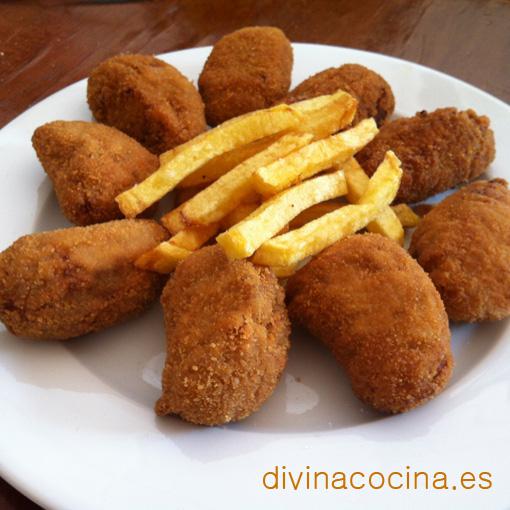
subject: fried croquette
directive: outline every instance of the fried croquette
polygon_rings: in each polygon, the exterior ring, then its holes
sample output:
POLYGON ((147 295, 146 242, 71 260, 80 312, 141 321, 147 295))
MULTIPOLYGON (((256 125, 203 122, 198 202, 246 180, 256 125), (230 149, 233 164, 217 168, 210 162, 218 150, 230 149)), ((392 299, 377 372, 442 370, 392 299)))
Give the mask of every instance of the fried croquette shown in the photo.
POLYGON ((336 359, 347 372, 354 392, 361 400, 382 412, 395 413, 407 411, 422 404, 436 395, 444 388, 451 375, 453 364, 447 315, 439 294, 422 268, 396 242, 377 234, 357 234, 337 242, 290 278, 287 287, 288 308, 291 319, 303 325, 329 347, 336 359))
POLYGON ((228 34, 219 40, 214 46, 199 77, 199 89, 205 104, 206 117, 209 125, 215 126, 233 117, 256 110, 272 106, 287 94, 290 85, 293 60, 293 54, 290 42, 280 29, 272 27, 247 27, 228 34))
POLYGON ((13 334, 38 339, 66 339, 105 329, 142 312, 157 298, 164 282, 161 275, 136 268, 133 263, 141 254, 153 248, 167 237, 166 231, 153 220, 116 220, 87 227, 77 227, 33 234, 22 237, 0 254, 0 319, 13 334))
POLYGON ((290 329, 284 302, 284 293, 272 271, 266 268, 260 268, 245 260, 229 261, 219 245, 200 249, 181 262, 164 289, 161 300, 164 311, 167 336, 167 358, 162 380, 164 393, 155 406, 158 415, 175 414, 190 422, 205 425, 221 424, 242 419, 256 411, 271 395, 286 364, 290 329))
POLYGON ((364 119, 373 117, 380 127, 393 112, 395 107, 395 99, 390 85, 385 81, 383 77, 371 70, 359 64, 345 64, 339 67, 327 69, 309 77, 290 92, 284 100, 289 104, 342 90, 350 94, 358 100, 358 108, 352 125, 354 125, 364 119))
POLYGON ((89 106, 96 120, 119 129, 137 140, 153 153, 160 154, 191 139, 206 129, 203 102, 194 85, 174 67, 150 55, 125 54, 115 56, 99 64, 92 72, 88 81, 87 96, 89 106))
POLYGON ((114 128, 99 123, 76 121, 55 121, 43 125, 36 129, 32 138, 33 146, 44 169, 52 181, 60 207, 64 215, 74 224, 82 226, 124 218, 114 198, 120 193, 146 178, 160 166, 158 158, 133 139, 114 128))
POLYGON ((510 316, 510 193, 504 180, 497 179, 490 181, 478 181, 467 186, 445 199, 424 217, 413 234, 410 248, 410 252, 427 272, 441 295, 450 319, 454 321, 474 322, 496 320, 510 316))
POLYGON ((471 180, 483 173, 495 158, 495 144, 493 132, 490 128, 490 120, 485 116, 478 116, 473 110, 459 111, 454 108, 442 108, 430 113, 420 112, 413 117, 397 119, 382 126, 377 136, 363 149, 355 157, 370 176, 382 161, 387 150, 393 150, 402 163, 403 174, 400 189, 394 202, 416 202, 460 184, 471 180))

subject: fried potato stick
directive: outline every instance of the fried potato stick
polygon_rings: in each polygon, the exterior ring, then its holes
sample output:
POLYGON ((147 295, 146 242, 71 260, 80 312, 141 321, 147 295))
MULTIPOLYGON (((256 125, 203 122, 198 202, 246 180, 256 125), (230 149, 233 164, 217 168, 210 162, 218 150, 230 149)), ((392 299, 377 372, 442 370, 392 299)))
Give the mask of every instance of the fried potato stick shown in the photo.
POLYGON ((122 212, 128 217, 133 217, 140 213, 169 192, 186 177, 216 156, 270 135, 297 127, 304 117, 296 108, 284 105, 279 105, 268 109, 256 111, 232 119, 215 128, 201 134, 184 144, 175 151, 175 156, 162 166, 145 180, 117 196, 116 200, 122 212))
POLYGON ((180 261, 184 259, 192 253, 192 251, 178 246, 168 241, 160 243, 160 244, 150 251, 142 255, 136 260, 135 264, 138 268, 158 272, 163 274, 172 272, 180 261))
MULTIPOLYGON (((344 164, 336 165, 337 168, 343 168, 345 175, 348 187, 347 197, 350 202, 357 204, 365 192, 369 184, 369 178, 357 161, 352 157, 348 162, 344 164)), ((396 241, 401 245, 404 243, 404 231, 402 225, 394 211, 389 206, 382 211, 380 216, 367 225, 367 230, 374 233, 378 233, 396 241)))
POLYGON ((407 204, 401 204, 393 205, 391 208, 398 218, 403 227, 408 228, 412 228, 416 227, 419 223, 421 219, 419 215, 414 212, 407 204))
POLYGON ((183 228, 194 225, 206 225, 220 220, 243 202, 249 194, 253 192, 252 179, 253 173, 259 168, 287 155, 309 143, 312 138, 312 134, 287 134, 263 151, 256 154, 225 174, 216 181, 178 208, 165 215, 161 220, 164 225, 172 231, 180 224, 183 228))
POLYGON ((249 257, 266 241, 275 235, 298 214, 313 205, 343 195, 348 191, 342 170, 311 179, 288 189, 276 195, 264 203, 245 219, 217 237, 217 241, 224 249, 228 257, 232 259, 239 259, 249 257))
POLYGON ((292 106, 297 110, 304 115, 304 122, 296 129, 300 132, 307 133, 305 132, 313 133, 316 140, 329 136, 350 125, 357 111, 357 101, 355 98, 344 91, 339 90, 335 93, 330 95, 324 95, 294 103, 292 106))
POLYGON ((264 196, 271 196, 296 183, 312 176, 330 167, 335 163, 345 162, 374 138, 378 131, 375 121, 371 119, 366 119, 353 128, 330 137, 313 142, 283 158, 261 167, 255 173, 253 179, 255 189, 264 196))
POLYGON ((402 174, 400 162, 393 152, 388 151, 383 161, 370 180, 366 191, 356 205, 348 205, 321 217, 309 223, 298 229, 266 241, 254 254, 253 262, 261 265, 276 266, 287 266, 297 263, 306 257, 316 254, 340 239, 359 230, 375 219, 387 205, 391 203, 397 193, 402 174))
MULTIPOLYGON (((283 135, 277 134, 253 142, 217 156, 203 165, 190 175, 178 184, 177 188, 182 188, 187 189, 212 183, 220 177, 250 157, 263 150, 273 143, 283 135)), ((163 164, 169 161, 175 156, 171 154, 165 156, 166 153, 160 156, 161 163, 163 164)))

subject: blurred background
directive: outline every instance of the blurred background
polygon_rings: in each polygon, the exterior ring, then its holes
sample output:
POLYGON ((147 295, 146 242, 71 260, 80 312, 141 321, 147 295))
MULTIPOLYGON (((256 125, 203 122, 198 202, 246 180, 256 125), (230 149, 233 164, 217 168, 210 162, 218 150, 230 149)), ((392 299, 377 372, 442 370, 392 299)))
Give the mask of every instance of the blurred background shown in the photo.
POLYGON ((297 0, 288 1, 260 0, 104 1, 24 1, 0 1, 0 127, 33 103, 68 84, 85 77, 97 63, 119 52, 161 53, 186 48, 211 44, 224 34, 246 25, 273 25, 282 28, 292 41, 311 42, 352 47, 396 56, 435 68, 472 83, 506 101, 510 101, 510 1, 504 0, 297 0))

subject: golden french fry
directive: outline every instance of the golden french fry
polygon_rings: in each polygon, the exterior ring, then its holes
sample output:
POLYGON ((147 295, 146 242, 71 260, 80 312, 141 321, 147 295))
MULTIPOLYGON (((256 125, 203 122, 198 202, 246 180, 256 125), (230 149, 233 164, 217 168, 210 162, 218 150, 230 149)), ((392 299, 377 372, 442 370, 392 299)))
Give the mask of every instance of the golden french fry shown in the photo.
MULTIPOLYGON (((228 229, 234 224, 243 219, 260 205, 260 197, 255 191, 250 191, 244 198, 241 204, 224 218, 220 221, 222 230, 228 229), (248 212, 244 213, 246 209, 245 206, 250 210, 248 212)), ((163 216, 160 220, 161 222, 170 233, 176 234, 182 230, 189 228, 191 228, 186 222, 184 216, 181 214, 184 204, 180 204, 179 206, 163 216)))
POLYGON ((221 220, 227 214, 237 207, 248 196, 253 193, 252 180, 253 173, 260 167, 285 156, 310 142, 312 135, 308 134, 287 134, 262 151, 248 159, 221 177, 184 204, 181 211, 176 212, 172 211, 161 220, 165 226, 169 216, 180 216, 185 225, 204 225, 221 220))
MULTIPOLYGON (((348 188, 347 197, 351 203, 357 203, 365 192, 369 184, 369 178, 363 169, 355 159, 352 158, 344 164, 335 165, 336 168, 341 168, 344 170, 348 188)), ((378 233, 394 240, 402 245, 404 241, 404 230, 394 211, 387 206, 376 219, 367 225, 367 230, 373 233, 378 233)))
POLYGON ((181 214, 184 204, 184 202, 177 207, 172 210, 168 213, 163 216, 160 220, 164 227, 171 233, 175 235, 180 231, 190 227, 185 223, 185 221, 181 214))
POLYGON ((336 201, 330 201, 321 203, 314 205, 303 211, 290 222, 290 228, 293 229, 299 228, 311 221, 312 221, 345 205, 336 201))
POLYGON ((254 188, 264 196, 271 196, 295 183, 310 177, 319 172, 332 166, 332 164, 346 161, 374 138, 378 131, 377 125, 373 119, 365 119, 351 129, 318 141, 309 144, 283 158, 277 160, 272 163, 262 166, 253 174, 254 188))
POLYGON ((313 133, 315 139, 320 139, 326 137, 335 133, 349 125, 352 121, 355 115, 357 108, 357 103, 356 99, 344 91, 340 90, 333 94, 321 96, 294 103, 291 106, 300 112, 304 114, 304 122, 296 129, 300 132, 306 132, 313 133))
POLYGON ((209 240, 218 232, 220 227, 218 223, 214 223, 206 226, 191 227, 182 230, 169 239, 169 242, 179 247, 192 251, 197 249, 207 242, 209 240))
POLYGON ((421 220, 420 216, 415 213, 407 204, 398 204, 392 207, 393 212, 395 213, 403 227, 408 228, 413 228, 417 226, 421 220))
POLYGON ((378 216, 381 212, 395 197, 399 187, 402 173, 400 162, 393 152, 388 151, 383 161, 370 180, 366 191, 357 205, 348 205, 325 215, 309 223, 298 229, 266 241, 254 254, 253 262, 261 265, 276 266, 287 266, 297 263, 306 257, 315 255, 338 240, 361 229, 378 216))
POLYGON ((134 217, 171 191, 179 182, 216 156, 270 135, 297 127, 303 119, 303 115, 296 109, 288 105, 279 105, 268 109, 255 111, 229 120, 218 126, 197 136, 172 152, 173 157, 145 180, 117 196, 115 200, 126 217, 134 217))
MULTIPOLYGON (((279 138, 282 134, 278 134, 261 139, 219 155, 206 163, 178 184, 177 188, 188 188, 208 184, 216 180, 228 171, 247 159, 266 148, 279 138)), ((167 161, 164 154, 159 159, 164 163, 167 161)), ((175 156, 171 155, 168 159, 168 161, 175 156)))
POLYGON ((306 181, 282 192, 265 202, 245 219, 217 237, 217 241, 224 249, 229 258, 236 259, 249 257, 266 241, 274 236, 302 211, 317 203, 343 195, 347 192, 347 188, 343 171, 339 171, 317 177, 306 181))
POLYGON ((135 265, 142 269, 149 270, 165 274, 173 271, 176 267, 178 263, 192 253, 192 251, 186 249, 175 245, 167 241, 165 241, 150 251, 142 255, 136 260, 135 265))
POLYGON ((380 209, 392 202, 396 195, 400 184, 402 175, 401 162, 392 150, 386 152, 384 159, 370 179, 366 190, 358 202, 358 204, 371 204, 378 205, 380 209))

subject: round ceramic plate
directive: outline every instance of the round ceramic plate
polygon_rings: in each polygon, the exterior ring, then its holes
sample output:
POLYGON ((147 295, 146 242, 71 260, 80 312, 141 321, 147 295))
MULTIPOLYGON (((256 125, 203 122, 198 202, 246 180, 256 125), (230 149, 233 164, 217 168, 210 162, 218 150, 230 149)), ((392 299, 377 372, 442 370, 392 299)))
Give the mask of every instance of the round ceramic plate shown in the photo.
MULTIPOLYGON (((347 379, 326 350, 313 339, 295 331, 289 362, 278 388, 261 410, 242 422, 215 428, 193 426, 173 417, 157 418, 152 409, 159 394, 165 342, 161 310, 157 304, 141 318, 103 332, 64 342, 35 342, 16 338, 0 327, 0 456, 1 476, 44 507, 59 509, 180 509, 343 508, 427 508, 506 509, 510 500, 508 443, 510 439, 510 334, 508 321, 479 325, 463 325, 452 327, 456 368, 448 388, 433 401, 404 415, 378 416, 352 396, 347 379), (395 471, 402 473, 402 489, 334 489, 324 490, 324 476, 314 489, 313 471, 362 473, 381 472, 386 476, 395 471), (468 471, 490 479, 491 488, 479 488, 478 479, 471 490, 460 487, 460 474, 468 471), (448 490, 431 487, 436 472, 446 473, 448 490), (416 490, 412 483, 414 471, 428 472, 430 489, 426 490, 423 476, 416 490), (295 481, 303 474, 295 491, 286 473, 283 489, 283 474, 290 471, 295 481)), ((86 104, 86 81, 69 86, 28 110, 0 131, 1 176, 0 201, 0 249, 4 249, 22 234, 68 226, 60 213, 51 186, 35 156, 30 140, 35 127, 54 119, 92 119, 86 104)), ((510 121, 510 108, 499 100, 463 82, 418 65, 380 55, 336 47, 295 44, 294 85, 319 70, 351 61, 363 64, 382 74, 392 86, 396 98, 398 115, 411 115, 420 110, 448 106, 471 108, 490 117, 497 141, 497 158, 490 168, 490 175, 510 178, 510 146, 505 139, 510 121)), ((161 56, 195 81, 211 48, 199 48, 161 56)), ((378 474, 372 479, 374 486, 380 485, 378 474)), ((355 485, 361 484, 361 475, 356 475, 355 485)))

